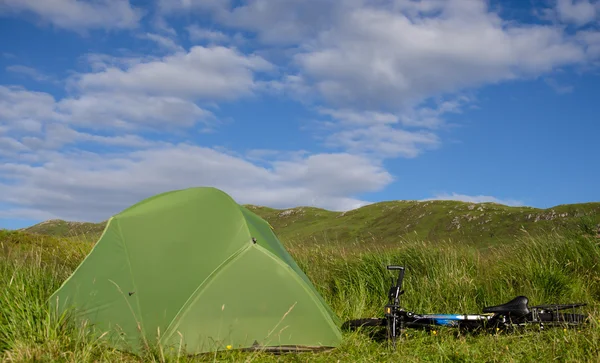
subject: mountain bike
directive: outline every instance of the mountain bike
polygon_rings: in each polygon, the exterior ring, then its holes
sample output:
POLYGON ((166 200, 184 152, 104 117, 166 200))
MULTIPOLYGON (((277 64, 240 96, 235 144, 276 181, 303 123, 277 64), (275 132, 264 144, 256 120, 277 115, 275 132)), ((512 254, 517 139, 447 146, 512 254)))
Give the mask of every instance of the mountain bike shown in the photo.
POLYGON ((585 323, 588 317, 580 313, 568 312, 564 311, 583 307, 586 303, 553 304, 529 306, 529 299, 524 296, 518 296, 504 304, 485 307, 482 313, 476 314, 419 314, 404 309, 400 304, 400 296, 404 294, 402 287, 405 271, 403 266, 390 265, 386 268, 391 271, 398 271, 397 279, 392 279, 392 284, 388 293, 388 303, 384 308, 384 318, 365 318, 346 321, 341 327, 352 330, 362 327, 385 327, 387 339, 391 340, 395 347, 397 337, 403 333, 406 328, 413 328, 430 330, 440 326, 457 328, 472 331, 491 329, 496 331, 512 329, 535 323, 542 329, 553 326, 575 326, 585 323))

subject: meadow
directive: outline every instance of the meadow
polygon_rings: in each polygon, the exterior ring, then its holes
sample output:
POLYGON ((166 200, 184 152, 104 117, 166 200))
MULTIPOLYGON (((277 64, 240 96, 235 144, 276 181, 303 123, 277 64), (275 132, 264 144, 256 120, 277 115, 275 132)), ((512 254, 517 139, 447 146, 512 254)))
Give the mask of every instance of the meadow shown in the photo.
POLYGON ((287 238, 283 241, 287 248, 327 301, 342 320, 381 315, 391 275, 384 267, 388 264, 400 264, 406 266, 404 306, 413 311, 425 313, 477 313, 485 306, 503 303, 518 295, 528 295, 532 304, 562 302, 586 302, 592 318, 588 326, 577 329, 550 329, 541 332, 534 329, 507 334, 457 335, 453 330, 441 329, 434 332, 408 331, 394 350, 386 342, 374 339, 364 331, 345 332, 341 347, 325 352, 274 355, 270 353, 228 351, 191 358, 183 353, 169 355, 159 346, 153 346, 141 358, 109 348, 102 338, 94 338, 84 326, 78 326, 64 316, 58 316, 49 310, 46 300, 72 272, 92 248, 93 241, 81 236, 63 237, 30 234, 22 231, 0 231, 0 360, 8 362, 41 361, 88 362, 181 362, 196 361, 383 362, 387 361, 434 362, 487 362, 556 361, 565 362, 600 361, 600 239, 594 233, 595 226, 584 220, 578 227, 532 235, 523 229, 510 243, 482 244, 449 238, 430 241, 417 236, 401 238, 394 242, 378 243, 372 240, 300 239, 287 238))

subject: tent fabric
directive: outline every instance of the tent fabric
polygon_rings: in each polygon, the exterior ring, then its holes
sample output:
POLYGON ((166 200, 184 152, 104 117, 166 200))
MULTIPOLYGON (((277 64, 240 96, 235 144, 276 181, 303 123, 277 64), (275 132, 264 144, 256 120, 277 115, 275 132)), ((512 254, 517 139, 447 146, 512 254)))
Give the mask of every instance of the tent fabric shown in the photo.
POLYGON ((236 203, 229 195, 215 188, 199 187, 163 193, 140 202, 112 217, 94 248, 74 272, 50 298, 51 307, 60 313, 67 311, 75 318, 85 320, 93 326, 97 334, 108 333, 107 338, 118 349, 139 353, 146 347, 158 343, 164 347, 182 349, 191 354, 226 349, 281 347, 318 348, 338 346, 341 340, 338 318, 280 242, 267 222, 246 208, 236 203))

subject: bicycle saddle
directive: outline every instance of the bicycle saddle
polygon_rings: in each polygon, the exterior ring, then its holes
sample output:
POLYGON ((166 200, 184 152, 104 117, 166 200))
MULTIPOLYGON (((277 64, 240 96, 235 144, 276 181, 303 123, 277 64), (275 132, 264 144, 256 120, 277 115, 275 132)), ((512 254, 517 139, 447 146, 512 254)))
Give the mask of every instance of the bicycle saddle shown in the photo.
POLYGON ((509 313, 521 315, 527 315, 530 311, 528 307, 528 298, 524 296, 519 296, 504 304, 494 306, 486 307, 483 310, 484 313, 509 313))

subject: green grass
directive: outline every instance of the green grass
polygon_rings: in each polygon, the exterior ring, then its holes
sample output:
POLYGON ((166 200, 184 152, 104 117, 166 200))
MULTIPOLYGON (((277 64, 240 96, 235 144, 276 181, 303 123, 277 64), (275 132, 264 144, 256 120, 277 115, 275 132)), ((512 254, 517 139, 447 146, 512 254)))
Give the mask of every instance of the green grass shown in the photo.
POLYGON ((482 247, 454 240, 432 242, 414 238, 404 239, 392 245, 337 241, 319 241, 309 244, 287 241, 288 249, 342 320, 381 315, 391 275, 385 269, 386 264, 404 264, 407 268, 403 305, 412 310, 425 313, 456 313, 479 312, 484 306, 502 303, 519 294, 527 295, 533 304, 542 303, 584 301, 588 303, 593 318, 590 326, 579 330, 552 329, 544 332, 526 331, 513 334, 456 336, 452 330, 442 329, 435 334, 410 330, 394 352, 386 343, 371 339, 365 332, 345 332, 342 346, 329 352, 274 355, 259 352, 247 353, 229 351, 197 357, 169 356, 157 346, 138 358, 109 348, 103 338, 93 339, 85 327, 77 326, 67 317, 54 314, 48 310, 46 300, 72 272, 93 246, 85 240, 63 239, 17 232, 0 232, 0 360, 7 361, 129 362, 146 361, 263 361, 379 362, 384 361, 497 362, 532 361, 591 362, 600 360, 600 241, 579 228, 571 232, 524 235, 512 243, 482 247))

